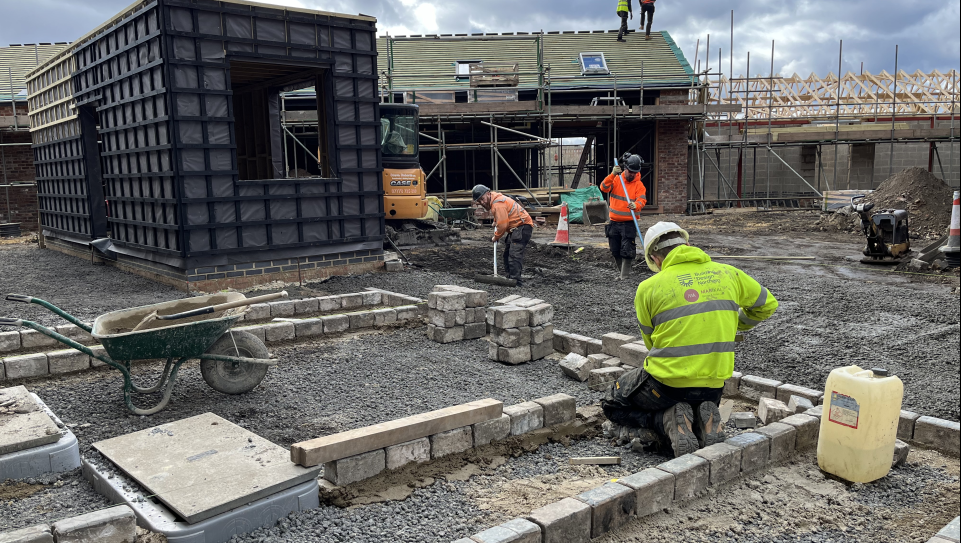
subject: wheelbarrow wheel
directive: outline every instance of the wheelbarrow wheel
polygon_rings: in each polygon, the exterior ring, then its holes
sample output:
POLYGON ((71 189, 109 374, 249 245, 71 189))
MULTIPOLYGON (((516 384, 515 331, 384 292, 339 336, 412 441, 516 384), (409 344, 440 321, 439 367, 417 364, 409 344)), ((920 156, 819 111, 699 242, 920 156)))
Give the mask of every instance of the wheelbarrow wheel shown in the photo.
MULTIPOLYGON (((260 364, 226 362, 213 360, 201 360, 200 368, 202 376, 209 386, 221 393, 236 395, 245 393, 255 388, 264 378, 268 370, 268 366, 260 364)), ((206 352, 206 354, 265 359, 270 357, 268 349, 260 339, 249 333, 241 331, 229 331, 221 336, 206 352)))

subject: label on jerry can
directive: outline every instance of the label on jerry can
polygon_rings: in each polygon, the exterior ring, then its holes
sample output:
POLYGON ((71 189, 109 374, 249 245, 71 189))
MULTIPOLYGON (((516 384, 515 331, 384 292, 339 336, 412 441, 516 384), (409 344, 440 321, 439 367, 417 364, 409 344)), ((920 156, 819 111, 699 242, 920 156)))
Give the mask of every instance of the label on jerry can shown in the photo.
POLYGON ((854 398, 837 392, 833 390, 830 402, 829 421, 855 429, 858 429, 859 411, 860 407, 854 398))

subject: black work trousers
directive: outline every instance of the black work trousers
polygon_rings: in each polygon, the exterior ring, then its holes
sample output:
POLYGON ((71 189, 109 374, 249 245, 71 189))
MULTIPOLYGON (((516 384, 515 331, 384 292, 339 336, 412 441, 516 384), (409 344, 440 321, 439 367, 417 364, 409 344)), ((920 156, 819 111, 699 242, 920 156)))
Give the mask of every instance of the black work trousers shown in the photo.
POLYGON ((634 259, 636 254, 636 247, 635 243, 637 236, 636 229, 632 221, 611 221, 606 226, 605 232, 608 239, 611 252, 615 258, 634 259))
POLYGON ((516 280, 520 287, 522 273, 525 249, 532 236, 533 228, 531 225, 522 225, 514 230, 503 238, 505 245, 503 256, 504 265, 508 278, 516 280))
POLYGON ((653 18, 655 10, 655 4, 651 3, 644 3, 640 0, 641 13, 640 26, 642 29, 644 21, 646 24, 645 29, 647 34, 649 34, 652 26, 653 18))
POLYGON ((629 405, 619 402, 603 400, 602 406, 605 416, 615 424, 628 427, 639 427, 653 430, 659 435, 665 437, 662 421, 663 412, 678 403, 689 403, 696 414, 699 404, 705 401, 711 401, 718 406, 722 398, 723 388, 677 388, 666 386, 649 375, 642 385, 629 399, 629 405))
POLYGON ((623 36, 628 33, 628 22, 629 12, 623 11, 618 11, 617 14, 621 19, 621 23, 617 37, 617 39, 622 39, 623 36))

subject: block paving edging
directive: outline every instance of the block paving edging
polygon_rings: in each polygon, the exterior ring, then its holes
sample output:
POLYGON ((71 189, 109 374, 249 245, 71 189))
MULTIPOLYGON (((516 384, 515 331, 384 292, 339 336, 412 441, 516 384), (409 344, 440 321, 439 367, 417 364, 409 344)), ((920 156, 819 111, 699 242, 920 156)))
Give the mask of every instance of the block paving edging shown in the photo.
POLYGON ((48 524, 41 524, 0 533, 0 540, 18 543, 58 543, 62 542, 77 543, 101 543, 105 541, 136 541, 136 520, 133 510, 126 505, 119 505, 64 519, 48 524))

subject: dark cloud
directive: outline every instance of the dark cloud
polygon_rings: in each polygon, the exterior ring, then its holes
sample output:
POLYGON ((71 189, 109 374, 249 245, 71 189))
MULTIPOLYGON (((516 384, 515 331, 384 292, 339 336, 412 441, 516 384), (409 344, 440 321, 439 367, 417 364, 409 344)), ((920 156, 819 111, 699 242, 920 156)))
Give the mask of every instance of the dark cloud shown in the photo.
MULTIPOLYGON (((839 40, 844 39, 843 71, 858 71, 862 63, 867 71, 894 70, 894 46, 900 44, 900 68, 907 71, 960 70, 961 30, 960 2, 953 0, 785 0, 679 1, 657 0, 656 28, 668 30, 689 60, 695 64, 696 39, 700 39, 700 64, 706 64, 706 34, 710 34, 710 65, 717 70, 722 47, 722 71, 729 74, 730 40, 730 10, 734 11, 733 73, 745 73, 747 50, 751 56, 751 74, 768 74, 771 40, 775 40, 774 70, 783 75, 817 73, 820 77, 837 70, 839 40)), ((439 0, 268 0, 277 3, 348 13, 364 13, 378 17, 380 33, 448 33, 594 29, 616 29, 615 1, 539 0, 489 0, 473 2, 443 2, 439 0)), ((76 39, 128 5, 128 0, 32 0, 28 2, 5 2, 0 28, 1 44, 64 41, 76 39), (34 24, 40 18, 45 24, 34 24)))

